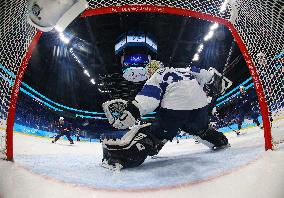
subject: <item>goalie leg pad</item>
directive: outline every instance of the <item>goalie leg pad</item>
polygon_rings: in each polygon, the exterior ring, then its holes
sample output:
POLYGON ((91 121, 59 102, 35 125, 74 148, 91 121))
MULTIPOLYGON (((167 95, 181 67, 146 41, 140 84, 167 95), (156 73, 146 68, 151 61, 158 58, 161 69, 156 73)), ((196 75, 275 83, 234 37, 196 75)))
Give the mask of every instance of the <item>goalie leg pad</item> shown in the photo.
POLYGON ((150 127, 146 124, 147 125, 136 126, 134 127, 121 138, 123 139, 115 140, 103 140, 103 162, 109 164, 107 165, 116 166, 119 164, 124 168, 129 168, 138 166, 142 164, 147 157, 147 156, 151 156, 157 154, 162 147, 163 147, 164 143, 163 141, 159 140, 149 133, 150 127))

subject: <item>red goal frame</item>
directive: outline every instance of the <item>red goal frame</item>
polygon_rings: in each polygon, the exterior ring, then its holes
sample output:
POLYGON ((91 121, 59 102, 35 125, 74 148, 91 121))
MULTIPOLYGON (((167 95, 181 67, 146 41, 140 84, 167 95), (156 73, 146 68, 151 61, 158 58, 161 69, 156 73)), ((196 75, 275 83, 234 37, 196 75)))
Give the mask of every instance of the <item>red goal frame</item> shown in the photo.
MULTIPOLYGON (((261 114, 262 115, 264 131, 265 146, 265 150, 272 149, 272 140, 270 122, 267 101, 264 93, 262 84, 259 76, 251 57, 242 39, 239 35, 236 29, 232 23, 225 19, 211 15, 198 12, 187 9, 170 7, 166 6, 144 5, 126 5, 122 6, 113 6, 93 9, 89 9, 83 12, 80 17, 89 17, 89 16, 105 14, 127 12, 144 12, 161 13, 178 15, 194 17, 214 22, 220 23, 226 26, 231 32, 243 55, 247 65, 255 87, 257 93, 261 114)), ((12 90, 8 113, 6 133, 6 152, 7 160, 13 161, 13 131, 15 112, 18 96, 22 80, 29 61, 31 57, 34 48, 38 42, 43 32, 37 31, 27 51, 25 56, 22 61, 14 84, 12 90)))

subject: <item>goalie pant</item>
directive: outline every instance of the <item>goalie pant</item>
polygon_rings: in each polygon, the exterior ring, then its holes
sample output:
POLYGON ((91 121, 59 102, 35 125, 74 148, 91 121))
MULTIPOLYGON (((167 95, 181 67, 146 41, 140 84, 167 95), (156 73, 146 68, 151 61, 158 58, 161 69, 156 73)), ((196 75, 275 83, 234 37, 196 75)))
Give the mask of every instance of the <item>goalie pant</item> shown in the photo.
POLYGON ((153 122, 150 128, 151 134, 161 140, 164 139, 171 140, 177 135, 180 130, 184 131, 194 136, 198 137, 199 140, 206 145, 211 148, 221 147, 228 144, 228 140, 224 134, 214 129, 209 127, 209 119, 207 105, 205 107, 193 110, 173 110, 161 108, 158 113, 156 121, 153 122))

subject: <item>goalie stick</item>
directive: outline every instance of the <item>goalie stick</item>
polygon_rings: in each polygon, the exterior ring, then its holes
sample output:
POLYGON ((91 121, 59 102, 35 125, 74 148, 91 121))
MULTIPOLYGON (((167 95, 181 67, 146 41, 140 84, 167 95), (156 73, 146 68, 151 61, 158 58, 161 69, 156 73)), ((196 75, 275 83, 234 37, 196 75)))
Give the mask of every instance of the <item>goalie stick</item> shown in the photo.
MULTIPOLYGON (((223 94, 224 94, 225 91, 230 88, 233 83, 229 79, 225 77, 225 73, 228 67, 229 64, 230 66, 229 62, 232 56, 233 49, 235 45, 235 41, 233 39, 231 46, 226 62, 222 73, 217 72, 216 68, 214 72, 220 77, 220 82, 218 83, 222 83, 221 87, 223 88, 220 90, 219 89, 219 93, 215 93, 212 97, 212 99, 210 103, 208 108, 208 112, 211 114, 214 107, 218 98, 223 94), (228 83, 226 87, 224 84, 226 81, 228 83), (224 85, 224 89, 223 86, 223 84, 224 85)), ((234 64, 234 61, 233 62, 234 64)))

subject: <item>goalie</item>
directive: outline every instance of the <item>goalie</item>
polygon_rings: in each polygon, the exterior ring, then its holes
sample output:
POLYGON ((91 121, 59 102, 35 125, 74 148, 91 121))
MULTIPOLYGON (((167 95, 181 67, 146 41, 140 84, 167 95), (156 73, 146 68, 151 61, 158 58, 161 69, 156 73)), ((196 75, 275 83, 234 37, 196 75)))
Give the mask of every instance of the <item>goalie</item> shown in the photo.
POLYGON ((208 70, 201 69, 194 67, 185 69, 183 68, 164 68, 162 63, 153 59, 146 67, 148 79, 143 88, 138 94, 133 101, 126 101, 119 99, 108 101, 103 104, 103 108, 110 123, 114 127, 120 129, 125 129, 133 127, 120 139, 103 140, 103 161, 102 165, 107 168, 114 169, 128 168, 137 166, 143 163, 147 156, 152 156, 157 154, 168 140, 172 140, 177 134, 181 130, 188 132, 196 137, 201 142, 213 149, 219 149, 229 146, 227 137, 221 133, 209 127, 208 105, 206 93, 202 90, 205 84, 213 83, 215 78, 220 78, 212 68, 208 70), (155 122, 150 124, 134 125, 141 116, 153 111, 158 108, 155 122))

